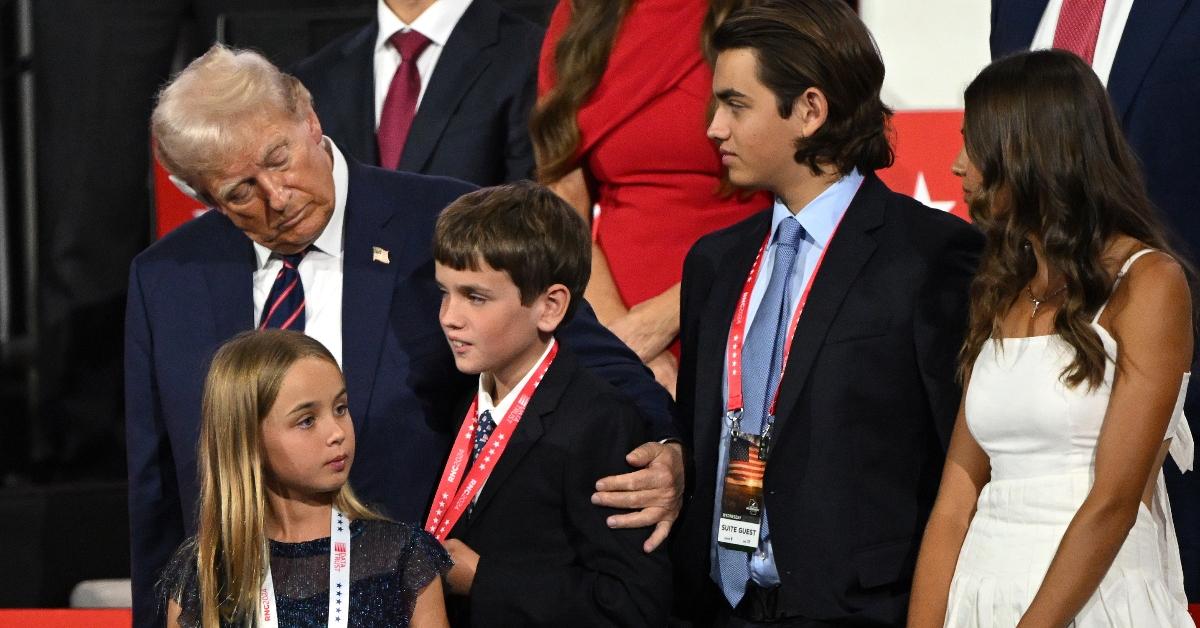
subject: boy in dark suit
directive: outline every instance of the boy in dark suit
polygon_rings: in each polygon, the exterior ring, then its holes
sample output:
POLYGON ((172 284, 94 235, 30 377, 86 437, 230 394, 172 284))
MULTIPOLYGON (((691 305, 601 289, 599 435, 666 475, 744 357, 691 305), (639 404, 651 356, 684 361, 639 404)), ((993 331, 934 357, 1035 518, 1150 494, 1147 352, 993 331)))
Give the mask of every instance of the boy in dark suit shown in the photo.
POLYGON ((685 448, 691 458, 690 498, 673 536, 681 614, 704 626, 903 626, 917 547, 931 508, 961 392, 955 381, 955 360, 967 319, 968 289, 983 237, 965 222, 888 189, 873 172, 893 162, 887 135, 890 112, 879 97, 885 69, 867 28, 843 0, 764 0, 729 16, 710 41, 717 54, 712 88, 717 105, 708 130, 734 185, 773 192, 774 205, 736 225, 701 238, 686 257, 681 288, 681 358, 676 400, 685 448))
POLYGON ((440 321, 460 371, 480 374, 478 391, 466 414, 442 476, 425 527, 444 542, 456 565, 447 577, 450 614, 455 625, 663 625, 670 602, 670 570, 663 552, 643 553, 641 533, 609 528, 605 519, 616 512, 590 503, 596 477, 628 471, 625 453, 646 439, 644 420, 614 389, 582 369, 569 351, 555 340, 555 330, 572 315, 590 275, 590 246, 586 227, 570 207, 547 189, 525 182, 476 191, 452 203, 438 218, 434 240, 437 282, 442 292, 440 321))

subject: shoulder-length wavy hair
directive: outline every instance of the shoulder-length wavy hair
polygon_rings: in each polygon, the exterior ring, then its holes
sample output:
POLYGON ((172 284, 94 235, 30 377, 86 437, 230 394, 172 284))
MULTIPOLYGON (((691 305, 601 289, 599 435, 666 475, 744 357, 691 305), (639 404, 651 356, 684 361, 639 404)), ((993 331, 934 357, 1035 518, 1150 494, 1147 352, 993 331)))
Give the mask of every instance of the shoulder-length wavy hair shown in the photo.
POLYGON ((1054 330, 1075 350, 1075 357, 1062 373, 1063 382, 1074 387, 1086 382, 1090 389, 1102 383, 1108 356, 1090 320, 1109 297, 1115 280, 1102 264, 1106 245, 1122 234, 1171 254, 1194 277, 1189 265, 1169 243, 1159 217, 1148 199, 1138 163, 1119 126, 1106 91, 1090 67, 1072 53, 1054 50, 1020 53, 992 62, 965 89, 964 141, 967 155, 982 175, 981 187, 970 203, 971 217, 987 232, 987 244, 972 288, 969 326, 960 357, 960 377, 966 375, 985 342, 998 337, 1001 321, 1036 272, 1036 260, 1027 242, 1035 236, 1043 246, 1047 263, 1066 278, 1065 302, 1054 317, 1054 330))
MULTIPOLYGON (((221 622, 241 623, 254 615, 269 553, 265 527, 267 511, 263 453, 260 444, 261 422, 272 409, 288 369, 300 359, 312 357, 337 365, 335 359, 320 342, 294 331, 266 330, 241 333, 222 346, 215 355, 205 382, 199 450, 200 492, 197 568, 201 624, 206 628, 217 628, 221 622)), ((352 519, 378 519, 382 518, 358 500, 347 483, 335 495, 334 505, 352 519)))
MULTIPOLYGON (((574 169, 576 155, 581 139, 576 114, 597 86, 604 73, 619 29, 634 0, 562 0, 570 3, 571 12, 570 21, 555 48, 553 61, 556 79, 554 87, 541 98, 531 115, 530 131, 537 164, 537 179, 544 184, 556 181, 574 169)), ((711 35, 730 13, 750 4, 753 0, 708 0, 709 7, 701 32, 701 41, 696 43, 711 66, 716 58, 710 44, 711 35)))

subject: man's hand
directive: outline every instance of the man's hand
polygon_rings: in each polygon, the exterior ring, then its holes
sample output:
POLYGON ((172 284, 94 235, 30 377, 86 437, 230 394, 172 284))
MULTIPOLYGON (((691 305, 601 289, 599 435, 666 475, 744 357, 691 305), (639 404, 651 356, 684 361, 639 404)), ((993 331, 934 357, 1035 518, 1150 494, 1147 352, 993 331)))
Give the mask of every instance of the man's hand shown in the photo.
POLYGON ((682 446, 676 443, 649 442, 638 447, 626 456, 627 462, 640 470, 603 478, 596 483, 597 492, 592 495, 592 504, 638 511, 626 514, 610 516, 606 522, 610 528, 630 528, 654 526, 653 532, 643 546, 644 553, 652 552, 665 540, 681 509, 684 480, 682 446))
POLYGON ((468 546, 457 539, 448 539, 442 543, 454 564, 445 577, 447 587, 451 593, 459 595, 468 595, 473 584, 480 556, 468 546))

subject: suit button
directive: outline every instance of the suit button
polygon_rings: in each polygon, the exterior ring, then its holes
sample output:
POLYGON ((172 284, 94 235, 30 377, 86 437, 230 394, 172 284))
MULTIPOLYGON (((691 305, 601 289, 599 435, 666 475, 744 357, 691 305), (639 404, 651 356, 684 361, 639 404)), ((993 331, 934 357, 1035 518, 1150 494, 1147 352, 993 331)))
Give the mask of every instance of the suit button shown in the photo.
POLYGON ((771 496, 775 496, 777 492, 777 491, 773 489, 767 492, 771 496))

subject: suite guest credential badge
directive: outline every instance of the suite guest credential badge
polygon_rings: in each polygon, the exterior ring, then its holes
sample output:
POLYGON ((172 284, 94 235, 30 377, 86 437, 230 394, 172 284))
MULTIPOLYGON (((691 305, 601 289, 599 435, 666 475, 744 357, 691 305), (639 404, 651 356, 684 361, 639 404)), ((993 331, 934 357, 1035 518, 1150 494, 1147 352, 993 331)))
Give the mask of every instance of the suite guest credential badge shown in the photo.
POLYGON ((763 479, 766 462, 759 454, 759 436, 735 430, 730 439, 729 462, 725 476, 717 541, 721 546, 739 551, 753 552, 758 549, 762 514, 763 479))

